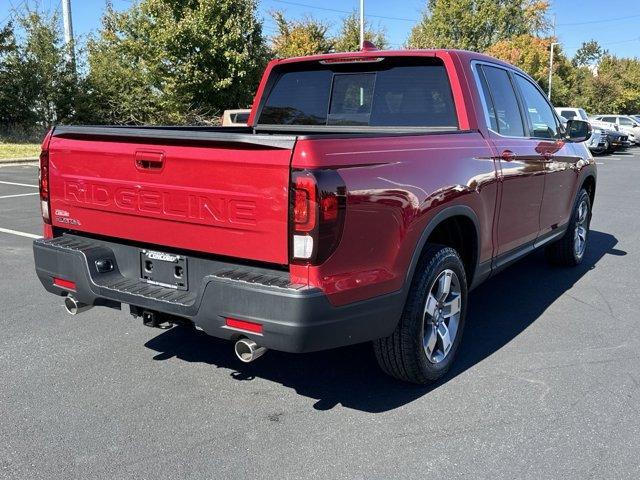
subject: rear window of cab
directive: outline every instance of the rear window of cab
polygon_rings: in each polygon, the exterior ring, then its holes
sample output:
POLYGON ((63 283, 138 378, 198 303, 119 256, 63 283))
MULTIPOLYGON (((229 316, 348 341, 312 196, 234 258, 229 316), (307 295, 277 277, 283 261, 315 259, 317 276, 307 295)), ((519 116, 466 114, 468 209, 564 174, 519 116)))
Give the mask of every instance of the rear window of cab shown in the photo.
POLYGON ((431 58, 410 59, 389 57, 370 62, 342 63, 300 62, 276 67, 272 75, 271 86, 258 117, 258 125, 392 127, 434 127, 458 129, 458 122, 450 84, 445 67, 439 59, 431 58))

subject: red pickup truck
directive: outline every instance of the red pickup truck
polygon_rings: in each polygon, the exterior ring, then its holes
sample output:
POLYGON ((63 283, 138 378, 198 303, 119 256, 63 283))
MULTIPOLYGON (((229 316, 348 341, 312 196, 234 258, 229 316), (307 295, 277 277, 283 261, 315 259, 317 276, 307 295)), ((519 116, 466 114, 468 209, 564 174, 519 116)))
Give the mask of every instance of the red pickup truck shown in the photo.
POLYGON ((564 127, 537 84, 519 69, 493 58, 465 51, 442 50, 368 51, 341 53, 271 61, 264 74, 246 127, 154 127, 56 126, 45 136, 40 161, 40 191, 45 237, 34 242, 36 272, 47 291, 62 296, 70 314, 98 306, 118 308, 125 304, 149 326, 190 325, 216 337, 232 340, 240 360, 252 361, 268 348, 290 352, 306 352, 371 341, 382 370, 398 378, 421 384, 437 379, 449 368, 462 337, 469 290, 533 249, 545 246, 552 262, 565 265, 578 265, 584 256, 596 184, 596 166, 583 142, 591 136, 588 123, 571 119, 564 127))

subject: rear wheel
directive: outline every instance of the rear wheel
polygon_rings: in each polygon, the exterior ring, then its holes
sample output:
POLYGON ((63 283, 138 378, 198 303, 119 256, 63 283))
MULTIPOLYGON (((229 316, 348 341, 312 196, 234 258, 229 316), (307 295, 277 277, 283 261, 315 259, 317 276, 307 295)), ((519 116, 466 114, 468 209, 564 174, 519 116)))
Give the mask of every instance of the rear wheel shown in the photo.
POLYGON ((581 189, 578 195, 568 227, 566 232, 562 238, 554 243, 548 246, 546 250, 547 257, 551 263, 561 266, 576 266, 582 262, 586 250, 591 216, 591 204, 589 195, 585 189, 581 189))
POLYGON ((464 267, 458 253, 452 248, 436 245, 428 245, 418 265, 402 316, 394 332, 391 336, 374 341, 374 350, 379 364, 386 373, 404 381, 420 384, 426 384, 438 379, 449 369, 460 342, 464 326, 467 301, 467 287, 464 267))

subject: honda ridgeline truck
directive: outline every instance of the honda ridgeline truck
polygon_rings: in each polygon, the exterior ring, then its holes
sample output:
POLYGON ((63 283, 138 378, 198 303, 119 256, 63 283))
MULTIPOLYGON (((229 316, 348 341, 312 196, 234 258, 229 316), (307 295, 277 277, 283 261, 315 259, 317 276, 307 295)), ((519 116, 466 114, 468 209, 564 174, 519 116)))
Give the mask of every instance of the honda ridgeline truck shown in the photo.
POLYGON ((125 304, 149 326, 189 325, 234 343, 239 359, 250 362, 268 349, 302 353, 371 341, 381 368, 396 378, 422 384, 438 379, 451 366, 464 330, 469 290, 537 247, 545 247, 552 262, 572 267, 584 258, 596 186, 596 166, 584 143, 590 136, 589 123, 571 118, 564 128, 551 104, 533 80, 515 67, 490 57, 465 51, 441 50, 380 51, 370 48, 360 51, 270 61, 260 84, 246 127, 167 127, 55 126, 44 139, 40 161, 40 194, 45 237, 34 242, 35 270, 46 290, 62 297, 70 314, 96 306, 119 308, 125 304))

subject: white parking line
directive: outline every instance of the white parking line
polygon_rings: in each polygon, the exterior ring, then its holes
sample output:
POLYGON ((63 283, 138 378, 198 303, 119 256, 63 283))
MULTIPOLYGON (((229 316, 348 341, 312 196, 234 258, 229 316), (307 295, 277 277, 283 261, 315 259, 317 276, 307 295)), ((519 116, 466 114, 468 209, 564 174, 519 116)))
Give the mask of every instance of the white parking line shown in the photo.
POLYGON ((17 231, 9 229, 1 228, 0 226, 0 233, 3 233, 15 235, 29 238, 36 239, 43 238, 39 235, 36 235, 29 233, 17 231))
POLYGON ((39 186, 38 185, 26 184, 13 182, 5 181, 0 181, 0 184, 5 184, 9 185, 22 186, 26 187, 39 188, 39 186))
POLYGON ((38 191, 33 193, 28 193, 16 194, 1 196, 0 195, 0 199, 12 198, 19 197, 28 196, 39 195, 38 191))

